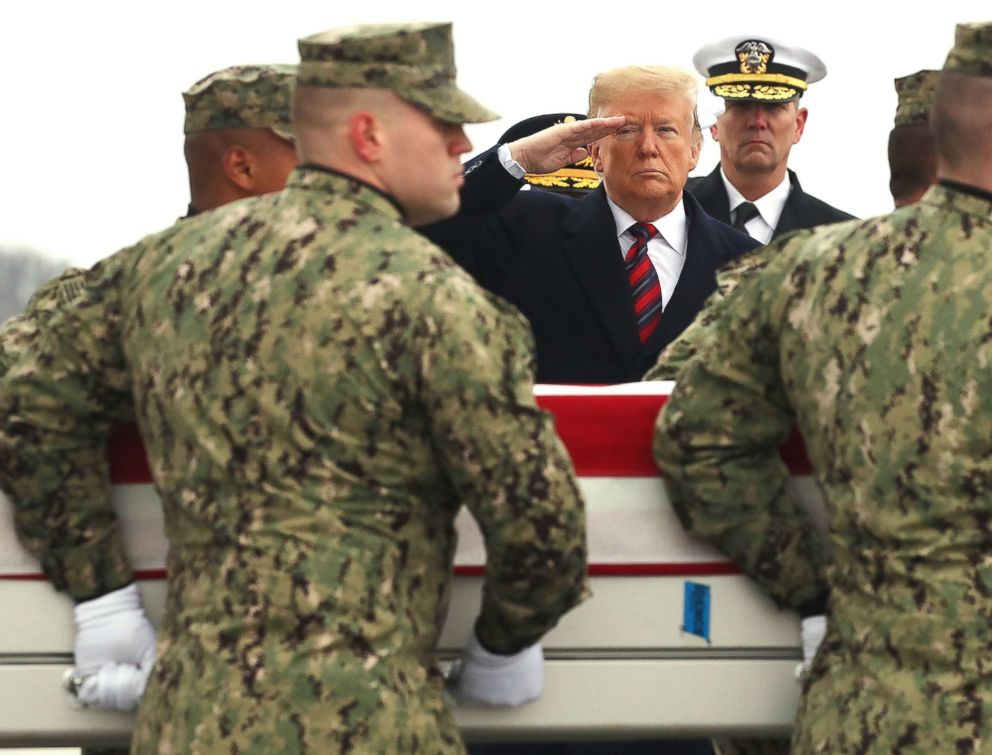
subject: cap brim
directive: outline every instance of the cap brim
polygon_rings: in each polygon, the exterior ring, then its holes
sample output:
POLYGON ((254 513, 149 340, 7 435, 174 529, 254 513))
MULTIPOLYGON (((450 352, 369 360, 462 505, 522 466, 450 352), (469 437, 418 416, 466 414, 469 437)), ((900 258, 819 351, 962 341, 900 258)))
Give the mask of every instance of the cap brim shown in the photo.
POLYGON ((712 94, 728 102, 741 101, 772 103, 786 103, 796 101, 802 97, 803 91, 796 87, 784 85, 764 85, 743 80, 736 83, 726 83, 709 87, 712 94))

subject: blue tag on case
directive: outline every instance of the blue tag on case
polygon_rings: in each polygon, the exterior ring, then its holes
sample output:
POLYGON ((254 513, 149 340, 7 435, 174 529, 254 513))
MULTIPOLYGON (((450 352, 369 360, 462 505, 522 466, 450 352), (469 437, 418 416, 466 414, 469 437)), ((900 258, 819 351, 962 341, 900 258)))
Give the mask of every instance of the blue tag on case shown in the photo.
POLYGON ((682 631, 698 636, 710 643, 710 614, 711 598, 710 587, 707 585, 686 581, 684 587, 683 623, 682 631))

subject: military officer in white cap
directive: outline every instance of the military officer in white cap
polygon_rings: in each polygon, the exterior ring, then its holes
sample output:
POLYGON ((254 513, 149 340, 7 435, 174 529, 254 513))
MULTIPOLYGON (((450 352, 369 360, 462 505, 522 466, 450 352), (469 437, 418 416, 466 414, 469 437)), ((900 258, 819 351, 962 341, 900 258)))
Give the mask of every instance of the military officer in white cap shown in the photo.
POLYGON ((826 76, 826 67, 816 55, 802 48, 786 45, 765 36, 735 36, 704 46, 694 55, 693 62, 698 72, 706 77, 706 84, 715 95, 724 99, 726 108, 711 128, 711 136, 720 144, 721 162, 708 176, 691 178, 686 187, 700 202, 707 213, 746 232, 763 243, 790 231, 850 219, 849 215, 804 192, 795 173, 786 167, 790 150, 801 139, 808 114, 807 108, 799 106, 799 101, 808 86, 826 76))

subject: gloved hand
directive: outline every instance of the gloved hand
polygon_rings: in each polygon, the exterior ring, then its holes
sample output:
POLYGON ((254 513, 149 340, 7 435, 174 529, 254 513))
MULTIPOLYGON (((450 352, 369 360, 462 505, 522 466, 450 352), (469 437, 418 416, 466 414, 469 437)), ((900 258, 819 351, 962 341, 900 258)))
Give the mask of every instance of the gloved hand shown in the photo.
POLYGON ((814 615, 801 620, 801 639, 803 655, 803 671, 808 671, 824 638, 826 630, 826 615, 814 615))
POLYGON ((136 709, 149 677, 154 661, 154 653, 149 662, 139 667, 131 664, 106 664, 95 674, 89 675, 84 678, 76 693, 77 698, 84 706, 125 711, 132 711, 136 709))
POLYGON ((473 632, 463 651, 462 660, 456 661, 448 678, 448 688, 458 700, 475 702, 497 706, 518 706, 537 699, 542 694, 544 681, 543 652, 539 642, 517 653, 509 655, 500 655, 492 653, 484 649, 473 632))
POLYGON ((83 704, 127 710, 133 709, 141 695, 155 659, 155 631, 143 610, 136 585, 132 584, 95 599, 79 603, 75 608, 75 662, 76 674, 84 679, 78 690, 78 698, 83 704))

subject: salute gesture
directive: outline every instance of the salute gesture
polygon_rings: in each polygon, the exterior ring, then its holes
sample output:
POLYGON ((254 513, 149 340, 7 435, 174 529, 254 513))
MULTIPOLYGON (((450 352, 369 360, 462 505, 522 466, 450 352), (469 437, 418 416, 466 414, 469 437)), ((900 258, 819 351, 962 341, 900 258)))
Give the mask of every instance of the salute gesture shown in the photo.
POLYGON ((627 122, 625 116, 608 116, 557 124, 534 134, 509 143, 510 154, 527 172, 536 174, 551 173, 569 164, 581 161, 588 156, 588 145, 606 136, 613 134, 627 122))

